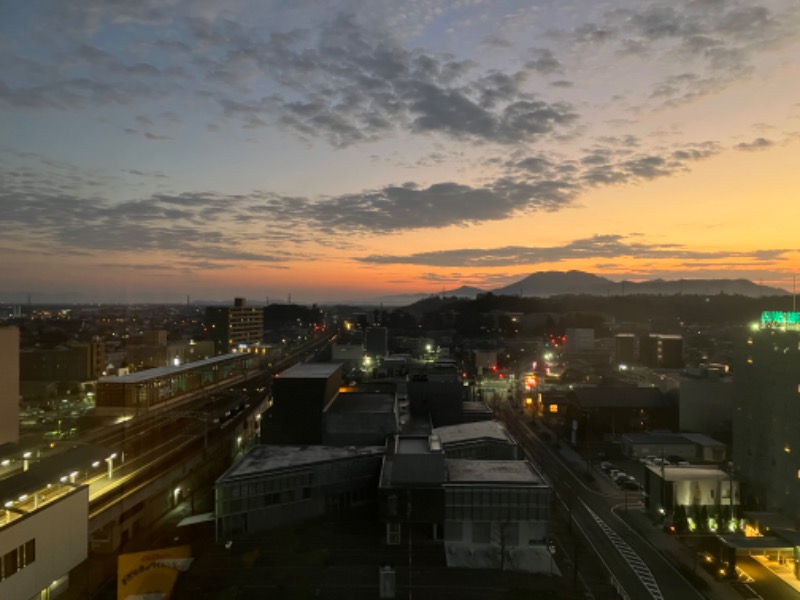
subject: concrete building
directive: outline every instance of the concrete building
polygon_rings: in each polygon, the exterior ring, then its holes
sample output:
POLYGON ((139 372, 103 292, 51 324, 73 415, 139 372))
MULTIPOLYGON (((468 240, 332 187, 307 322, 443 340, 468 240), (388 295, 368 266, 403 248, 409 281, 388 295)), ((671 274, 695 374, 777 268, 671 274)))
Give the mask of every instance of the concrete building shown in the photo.
POLYGON ((687 515, 696 519, 703 506, 709 517, 719 519, 723 513, 732 510, 735 515, 740 505, 739 482, 731 474, 716 467, 678 466, 647 466, 643 483, 645 494, 645 503, 651 516, 657 521, 665 514, 672 514, 679 505, 686 509, 687 515))
POLYGON ((364 343, 366 353, 371 357, 382 358, 386 356, 388 352, 388 329, 384 327, 370 327, 366 329, 364 343))
POLYGON ((641 337, 639 341, 639 361, 644 365, 652 368, 675 369, 680 368, 684 366, 683 354, 683 341, 682 336, 678 335, 660 334, 650 334, 641 337))
POLYGON ((323 414, 339 392, 342 382, 342 365, 338 363, 301 363, 276 375, 272 383, 273 405, 263 416, 261 422, 261 443, 278 445, 295 444, 321 444, 323 437, 323 414))
POLYGON ((444 484, 444 525, 445 555, 449 567, 486 568, 547 573, 552 572, 553 564, 547 545, 550 531, 552 492, 542 476, 529 461, 517 460, 511 461, 448 459, 446 463, 447 480, 444 484))
POLYGON ((568 328, 565 333, 566 335, 564 350, 567 354, 576 354, 593 350, 595 341, 594 330, 589 328, 568 328))
POLYGON ((691 431, 704 432, 724 440, 731 440, 734 399, 733 401, 734 380, 721 369, 707 366, 685 370, 679 381, 680 392, 679 397, 679 427, 681 431, 691 431))
POLYGON ((0 526, 0 597, 11 599, 27 599, 48 600, 56 598, 69 587, 69 571, 87 559, 88 553, 88 487, 81 485, 47 506, 0 526))
POLYGON ((93 380, 100 376, 105 365, 106 359, 104 343, 98 341, 89 343, 80 343, 74 342, 53 348, 45 348, 29 349, 19 352, 19 378, 26 381, 42 381, 83 382, 93 380))
POLYGON ((430 417, 433 427, 437 427, 460 423, 463 421, 463 406, 466 399, 466 390, 461 375, 457 369, 451 366, 441 367, 432 365, 423 367, 412 368, 409 373, 407 387, 409 402, 410 414, 414 417, 430 417))
POLYGON ((9 443, 16 444, 19 440, 19 396, 20 392, 19 361, 20 354, 19 349, 19 331, 16 327, 6 326, 0 326, 0 445, 9 443))
POLYGON ((263 308, 248 306, 244 298, 235 298, 233 307, 206 307, 206 316, 208 332, 215 344, 215 353, 222 354, 243 350, 261 343, 264 335, 263 308))
POLYGON ((636 336, 632 333, 621 333, 614 336, 614 362, 617 364, 631 364, 635 362, 638 355, 638 345, 636 336))
POLYGON ((690 463, 706 462, 711 463, 722 463, 727 461, 726 445, 703 434, 689 433, 674 434, 664 433, 631 433, 623 435, 621 439, 623 454, 630 458, 639 459, 650 456, 658 458, 671 457, 679 457, 690 463))
POLYGON ((384 446, 388 438, 399 433, 399 417, 397 400, 394 391, 388 392, 380 389, 373 391, 369 390, 370 386, 366 384, 357 389, 340 392, 323 412, 323 435, 322 444, 330 446, 384 446))
POLYGON ((800 519, 800 313, 764 313, 759 330, 750 332, 735 349, 732 371, 735 377, 733 423, 733 459, 737 475, 745 484, 745 504, 755 511, 779 513, 796 522, 800 519))
POLYGON ((332 513, 375 500, 381 464, 385 451, 384 446, 368 447, 288 446, 257 445, 250 449, 246 455, 217 480, 215 487, 215 511, 218 542, 264 530, 280 525, 332 513))
POLYGON ((442 427, 434 429, 432 433, 440 439, 445 455, 449 459, 513 460, 519 460, 522 454, 516 442, 504 427, 498 421, 482 421, 465 423, 442 427))

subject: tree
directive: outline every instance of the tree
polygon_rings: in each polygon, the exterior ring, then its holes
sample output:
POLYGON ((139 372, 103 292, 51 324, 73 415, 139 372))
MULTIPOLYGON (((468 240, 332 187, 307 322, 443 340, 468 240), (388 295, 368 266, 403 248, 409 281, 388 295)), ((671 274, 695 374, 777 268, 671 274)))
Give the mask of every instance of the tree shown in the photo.
POLYGON ((678 505, 675 509, 673 517, 673 524, 675 528, 677 533, 685 533, 688 528, 688 524, 686 511, 686 507, 683 505, 678 505))

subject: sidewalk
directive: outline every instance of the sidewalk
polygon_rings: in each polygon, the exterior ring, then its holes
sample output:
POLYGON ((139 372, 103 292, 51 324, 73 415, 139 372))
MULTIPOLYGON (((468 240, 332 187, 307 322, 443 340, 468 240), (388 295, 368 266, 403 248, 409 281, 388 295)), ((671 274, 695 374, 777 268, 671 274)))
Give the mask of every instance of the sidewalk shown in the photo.
POLYGON ((765 568, 769 570, 777 577, 781 579, 799 593, 800 593, 800 581, 795 577, 793 569, 788 561, 782 564, 773 560, 769 560, 766 556, 752 555, 749 557, 760 563, 765 568))

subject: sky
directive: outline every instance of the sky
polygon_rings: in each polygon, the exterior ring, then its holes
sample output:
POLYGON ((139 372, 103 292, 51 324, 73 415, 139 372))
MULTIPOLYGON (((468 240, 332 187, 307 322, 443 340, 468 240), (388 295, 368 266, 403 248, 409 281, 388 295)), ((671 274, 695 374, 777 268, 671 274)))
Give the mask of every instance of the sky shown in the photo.
POLYGON ((319 303, 448 290, 466 285, 488 290, 510 284, 533 272, 577 269, 620 280, 738 277, 791 290, 800 262, 800 9, 796 0, 557 0, 368 0, 4 0, 0 13, 0 299, 31 293, 33 300, 78 294, 99 302, 175 302, 245 298, 253 302, 319 303))

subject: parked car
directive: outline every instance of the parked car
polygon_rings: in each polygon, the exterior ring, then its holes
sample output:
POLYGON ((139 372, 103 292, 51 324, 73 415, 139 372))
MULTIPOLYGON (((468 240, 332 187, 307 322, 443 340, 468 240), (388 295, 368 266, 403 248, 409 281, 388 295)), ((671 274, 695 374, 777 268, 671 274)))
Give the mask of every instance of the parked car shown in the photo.
POLYGON ((641 487, 638 482, 632 479, 628 479, 620 482, 619 484, 622 489, 628 490, 637 491, 641 489, 641 487))
POLYGON ((621 482, 629 480, 629 476, 625 473, 621 471, 620 471, 613 479, 615 483, 620 484, 621 484, 621 482))
POLYGON ((601 470, 605 471, 609 471, 612 467, 614 465, 606 461, 600 462, 600 466, 601 470))

